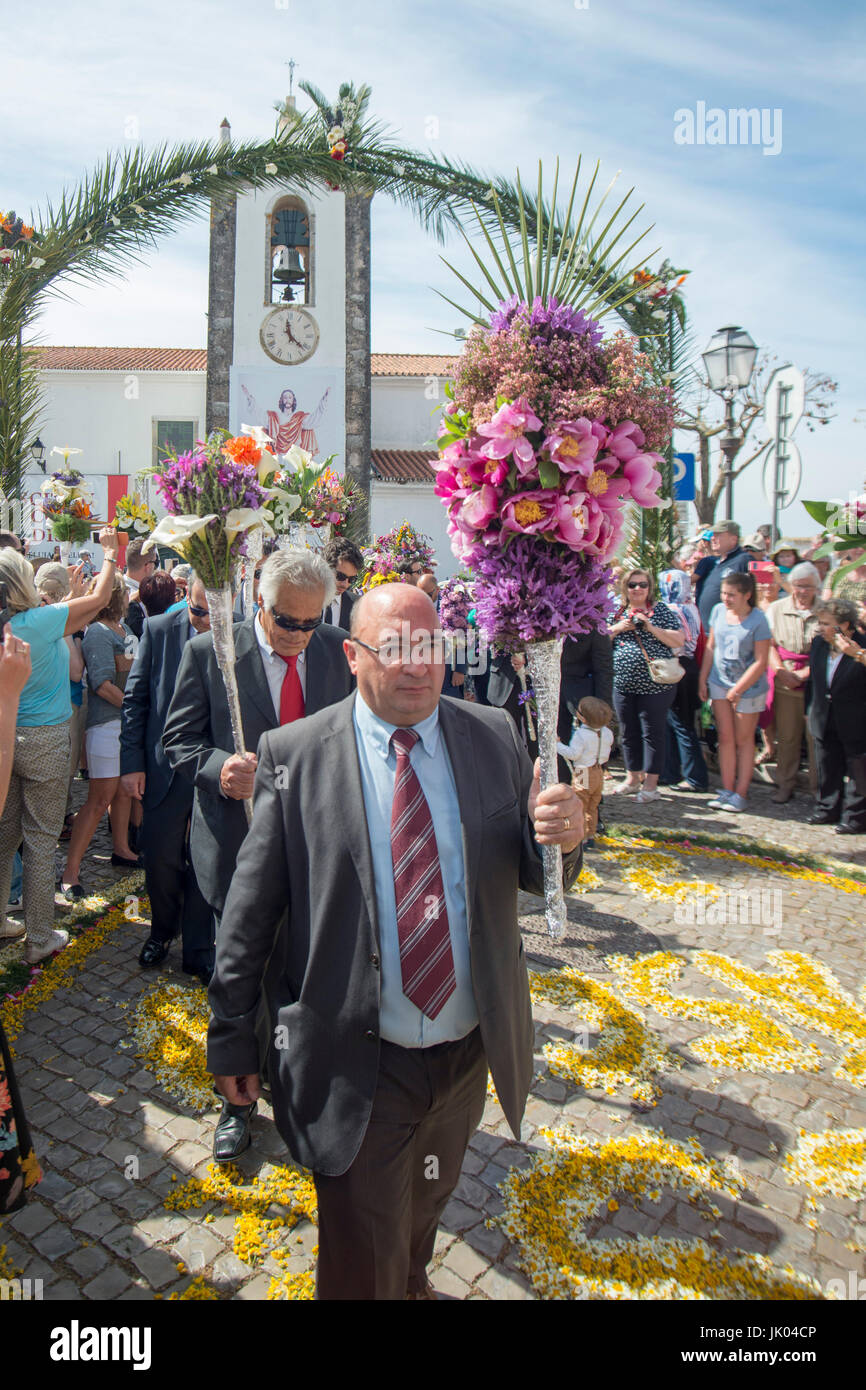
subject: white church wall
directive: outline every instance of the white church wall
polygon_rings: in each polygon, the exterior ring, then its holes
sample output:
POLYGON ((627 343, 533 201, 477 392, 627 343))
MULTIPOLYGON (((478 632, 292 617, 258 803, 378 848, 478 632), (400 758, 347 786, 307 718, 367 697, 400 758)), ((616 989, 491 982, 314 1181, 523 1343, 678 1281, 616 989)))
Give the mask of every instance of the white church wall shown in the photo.
POLYGON ((199 434, 205 429, 205 377, 203 372, 103 372, 47 371, 42 374, 43 406, 39 422, 39 434, 46 447, 46 469, 51 473, 62 461, 50 452, 55 444, 81 448, 84 452, 73 461, 83 474, 134 474, 152 463, 155 420, 196 420, 199 434))
POLYGON ((372 385, 371 424, 372 448, 407 449, 434 448, 439 419, 439 412, 444 401, 444 379, 416 377, 412 378, 374 378, 372 385))

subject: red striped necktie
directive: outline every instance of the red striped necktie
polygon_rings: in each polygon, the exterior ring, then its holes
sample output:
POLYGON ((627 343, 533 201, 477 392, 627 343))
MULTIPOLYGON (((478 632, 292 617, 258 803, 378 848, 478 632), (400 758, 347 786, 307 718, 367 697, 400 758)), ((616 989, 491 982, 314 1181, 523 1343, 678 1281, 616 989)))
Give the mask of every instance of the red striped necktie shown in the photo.
POLYGON ((427 1017, 434 1020, 456 987, 445 894, 437 845, 429 807, 408 755, 420 737, 413 729, 399 728, 393 733, 390 741, 397 758, 391 826, 391 842, 403 992, 427 1017))
POLYGON ((294 721, 303 717, 305 713, 305 703, 297 668, 298 654, 280 658, 285 661, 287 669, 281 687, 279 721, 281 726, 294 721))

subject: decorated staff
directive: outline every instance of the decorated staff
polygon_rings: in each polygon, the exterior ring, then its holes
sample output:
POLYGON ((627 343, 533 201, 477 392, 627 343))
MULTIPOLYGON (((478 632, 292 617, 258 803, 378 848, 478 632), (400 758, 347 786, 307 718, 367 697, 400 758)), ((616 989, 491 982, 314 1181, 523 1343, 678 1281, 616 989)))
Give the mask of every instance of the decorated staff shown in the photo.
MULTIPOLYGON (((156 471, 156 486, 169 515, 162 519, 143 546, 144 552, 162 544, 174 550, 193 566, 207 593, 214 652, 226 689, 235 752, 242 757, 246 754, 235 670, 231 581, 245 537, 256 528, 265 535, 274 535, 265 506, 272 496, 260 480, 273 472, 276 461, 264 453, 257 441, 245 435, 233 437, 226 430, 215 430, 191 451, 165 460, 156 471)), ((252 801, 244 800, 248 822, 252 817, 252 801)))
POLYGON ((66 446, 55 446, 51 452, 63 458, 63 467, 46 479, 41 488, 41 505, 50 523, 52 538, 59 543, 62 563, 68 565, 71 544, 88 540, 97 521, 91 509, 92 494, 83 476, 77 469, 68 467, 69 456, 80 454, 83 450, 66 446))
MULTIPOLYGON (((525 650, 536 701, 542 788, 556 782, 560 657, 563 637, 605 628, 610 606, 608 561, 619 542, 627 502, 647 508, 668 505, 659 497, 661 453, 673 429, 670 391, 653 380, 650 361, 622 331, 605 342, 594 314, 616 302, 616 285, 622 283, 624 299, 631 293, 632 269, 618 278, 602 264, 625 229, 612 231, 625 199, 593 242, 589 236, 602 204, 587 222, 588 193, 576 226, 571 218, 578 178, 564 219, 557 211, 555 185, 547 237, 543 237, 541 177, 539 173, 537 238, 532 250, 524 213, 522 248, 512 251, 505 222, 499 219, 503 258, 478 218, 490 251, 489 263, 468 243, 485 280, 479 288, 460 277, 490 314, 487 320, 461 309, 475 322, 456 370, 440 429, 436 491, 447 508, 453 552, 475 573, 478 627, 507 650, 525 650), (553 227, 560 229, 555 249, 553 227)), ((544 845, 546 915, 549 935, 560 937, 566 920, 560 848, 544 845)))

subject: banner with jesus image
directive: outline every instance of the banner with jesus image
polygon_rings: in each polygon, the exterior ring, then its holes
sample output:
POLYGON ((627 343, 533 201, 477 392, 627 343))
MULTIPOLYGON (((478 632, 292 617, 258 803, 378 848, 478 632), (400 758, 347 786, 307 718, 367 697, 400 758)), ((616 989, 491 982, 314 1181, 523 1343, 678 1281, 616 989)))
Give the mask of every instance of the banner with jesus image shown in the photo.
POLYGON ((326 369, 232 366, 230 374, 230 427, 233 433, 239 432, 242 425, 259 425, 267 432, 277 453, 283 455, 295 444, 320 461, 334 452, 337 471, 344 472, 345 431, 344 380, 341 373, 326 369))

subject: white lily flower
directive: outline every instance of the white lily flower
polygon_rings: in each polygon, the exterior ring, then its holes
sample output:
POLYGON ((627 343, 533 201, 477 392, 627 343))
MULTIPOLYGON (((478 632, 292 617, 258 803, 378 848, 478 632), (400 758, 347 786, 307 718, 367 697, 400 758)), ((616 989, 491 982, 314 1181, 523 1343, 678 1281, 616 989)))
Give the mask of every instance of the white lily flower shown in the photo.
POLYGON ((156 528, 144 543, 142 549, 143 553, 155 549, 157 545, 162 544, 183 554, 183 548, 187 541, 204 530, 211 521, 217 520, 216 514, 210 514, 203 517, 189 515, 167 516, 161 519, 156 528))
POLYGON ((219 169, 217 165, 208 166, 206 171, 208 174, 215 175, 219 174, 219 169))
POLYGON ((287 466, 290 471, 297 472, 304 468, 308 467, 312 461, 312 455, 308 452, 297 445, 292 445, 288 452, 282 456, 282 463, 287 466))
POLYGON ((192 184, 193 180, 191 175, 185 172, 175 181, 182 186, 188 186, 192 184))
POLYGON ((300 495, 292 494, 279 487, 272 487, 269 491, 269 496, 277 501, 279 509, 286 518, 296 511, 301 504, 301 499, 300 495))
POLYGON ((234 540, 237 534, 261 527, 265 535, 271 536, 275 534, 271 525, 269 516, 264 509, 238 508, 228 511, 224 521, 226 535, 229 545, 234 540))
POLYGON ((278 171, 278 166, 274 163, 271 162, 265 165, 265 173, 269 175, 275 175, 278 171))
POLYGON ((63 457, 64 461, 71 455, 81 454, 83 452, 80 448, 76 448, 68 446, 54 446, 51 451, 51 454, 57 454, 63 457))
POLYGON ((32 258, 30 263, 33 268, 37 269, 42 267, 46 264, 45 259, 37 257, 32 258))
POLYGON ((264 485, 267 476, 277 468, 277 458, 274 452, 271 438, 261 426, 242 424, 240 430, 241 435, 250 437, 262 451, 262 457, 256 469, 259 482, 264 485))

